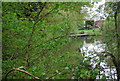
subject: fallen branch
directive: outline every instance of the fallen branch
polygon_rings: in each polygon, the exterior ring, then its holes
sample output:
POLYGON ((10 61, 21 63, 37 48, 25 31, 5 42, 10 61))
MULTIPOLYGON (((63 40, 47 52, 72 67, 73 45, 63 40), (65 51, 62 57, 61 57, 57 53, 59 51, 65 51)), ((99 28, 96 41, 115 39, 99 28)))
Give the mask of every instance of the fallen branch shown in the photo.
POLYGON ((8 74, 14 71, 18 71, 26 74, 34 78, 34 79, 38 79, 42 81, 44 81, 38 77, 35 76, 27 71, 19 69, 20 68, 13 68, 13 69, 7 72, 5 76, 5 79, 7 79, 8 74))

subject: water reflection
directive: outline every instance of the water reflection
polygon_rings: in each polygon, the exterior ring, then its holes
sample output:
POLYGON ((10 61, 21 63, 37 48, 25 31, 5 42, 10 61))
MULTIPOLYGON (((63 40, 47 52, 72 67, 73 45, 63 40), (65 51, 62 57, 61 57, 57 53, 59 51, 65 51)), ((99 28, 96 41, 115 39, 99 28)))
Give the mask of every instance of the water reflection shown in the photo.
POLYGON ((107 79, 117 79, 116 72, 116 71, 115 67, 111 66, 109 66, 109 64, 105 61, 111 58, 105 58, 104 54, 102 52, 106 51, 106 44, 104 44, 103 45, 102 40, 94 40, 91 38, 87 38, 89 39, 84 40, 83 46, 80 48, 82 55, 83 53, 84 61, 89 61, 89 62, 93 69, 98 68, 99 68, 100 71, 98 77, 97 75, 96 79, 102 79, 103 78, 103 74, 106 78, 107 79))

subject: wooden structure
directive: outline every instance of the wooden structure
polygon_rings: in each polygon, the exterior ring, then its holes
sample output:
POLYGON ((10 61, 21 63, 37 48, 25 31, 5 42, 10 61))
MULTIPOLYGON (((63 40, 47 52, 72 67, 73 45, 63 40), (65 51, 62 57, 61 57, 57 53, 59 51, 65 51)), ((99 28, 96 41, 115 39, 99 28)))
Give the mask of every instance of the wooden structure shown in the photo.
POLYGON ((94 36, 96 35, 92 35, 82 34, 72 34, 68 36, 73 37, 81 37, 90 36, 94 36))

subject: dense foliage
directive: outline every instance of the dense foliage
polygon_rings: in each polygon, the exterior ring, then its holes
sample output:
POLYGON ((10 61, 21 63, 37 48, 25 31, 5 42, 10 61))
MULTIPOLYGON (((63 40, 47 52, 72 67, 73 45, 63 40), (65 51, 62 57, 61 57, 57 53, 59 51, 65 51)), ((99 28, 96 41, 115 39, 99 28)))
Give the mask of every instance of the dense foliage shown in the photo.
MULTIPOLYGON (((71 68, 74 68, 78 66, 80 57, 82 61, 81 55, 77 55, 76 53, 68 53, 70 52, 59 53, 59 51, 64 45, 65 44, 70 41, 70 37, 69 39, 68 36, 70 32, 74 32, 77 30, 78 24, 80 19, 84 18, 84 15, 80 13, 81 7, 89 3, 49 3, 45 2, 31 3, 22 3, 24 2, 10 3, 4 2, 3 5, 3 76, 4 78, 6 72, 14 67, 19 68, 17 67, 24 66, 25 69, 31 73, 44 79, 45 78, 50 77, 48 78, 53 78, 55 77, 51 75, 60 74, 59 70, 65 69, 67 71, 62 71, 61 75, 60 75, 54 78, 71 78, 73 75, 71 71, 71 70, 75 71, 71 68), (70 71, 68 73, 67 69, 68 70, 70 71), (71 63, 71 59, 73 60, 71 63), (52 72, 52 74, 49 73, 52 72)), ((23 75, 25 74, 15 72, 17 74, 11 73, 11 77, 10 75, 9 78, 31 78, 23 75)), ((83 69, 83 74, 84 76, 84 71, 88 71, 83 69)), ((83 67, 79 67, 81 68, 85 68, 84 65, 83 67)), ((89 70, 87 73, 90 74, 89 70)))
MULTIPOLYGON (((79 79, 96 79, 97 75, 100 74, 100 70, 102 70, 102 68, 100 68, 100 62, 102 62, 108 55, 111 58, 106 61, 110 62, 111 66, 115 66, 115 67, 117 71, 117 76, 119 80, 120 76, 120 63, 119 65, 120 59, 120 40, 119 42, 120 36, 120 27, 119 22, 120 12, 119 5, 120 3, 114 2, 116 3, 106 3, 105 11, 108 15, 105 20, 102 28, 100 29, 95 28, 92 30, 83 30, 79 31, 78 29, 83 28, 85 19, 85 16, 88 15, 87 12, 83 14, 83 11, 81 11, 83 6, 87 5, 92 6, 88 3, 78 2, 77 3, 67 2, 55 2, 57 3, 49 2, 3 2, 2 5, 2 18, 3 24, 2 33, 2 44, 3 62, 2 66, 3 72, 2 78, 17 79, 30 79, 34 77, 28 76, 30 72, 32 74, 41 79, 79 79), (87 42, 87 38, 84 39, 80 38, 72 37, 68 37, 72 34, 76 34, 74 33, 93 35, 102 35, 102 37, 97 37, 101 40, 106 44, 105 52, 102 56, 100 51, 98 54, 94 49, 94 51, 90 51, 88 52, 92 55, 96 54, 98 55, 91 57, 87 56, 86 57, 84 52, 81 52, 80 47, 86 42, 87 42), (16 71, 9 73, 9 71, 14 68, 17 68, 22 70, 23 72, 16 71), (90 63, 91 63, 91 58, 96 64, 95 68, 94 69, 90 63), (26 71, 29 72, 28 74, 25 74, 25 70, 26 71), (94 58, 99 57, 99 60, 94 58), (86 59, 88 60, 83 60, 86 59)), ((94 43, 94 41, 92 37, 88 39, 90 42, 87 43, 94 43)), ((108 78, 103 74, 101 79, 103 79, 108 78)))

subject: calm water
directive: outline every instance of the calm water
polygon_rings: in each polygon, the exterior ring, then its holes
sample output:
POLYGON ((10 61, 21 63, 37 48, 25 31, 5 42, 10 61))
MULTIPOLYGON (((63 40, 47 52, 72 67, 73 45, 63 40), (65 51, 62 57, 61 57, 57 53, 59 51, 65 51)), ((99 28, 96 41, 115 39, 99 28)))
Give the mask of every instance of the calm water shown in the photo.
POLYGON ((106 46, 106 44, 102 42, 104 40, 100 37, 85 37, 79 38, 80 37, 73 39, 70 43, 65 46, 66 47, 62 49, 63 52, 67 51, 72 52, 74 52, 82 54, 84 59, 83 61, 89 61, 89 62, 92 67, 92 69, 99 68, 100 71, 98 76, 96 76, 96 79, 100 79, 104 76, 103 75, 107 77, 106 79, 117 79, 116 74, 116 70, 114 66, 113 66, 111 61, 110 63, 107 61, 111 60, 110 57, 106 57, 105 58, 104 53, 101 52, 107 51, 106 46))
POLYGON ((110 64, 106 61, 110 59, 110 58, 105 57, 107 58, 101 60, 100 56, 104 55, 102 52, 106 51, 106 44, 102 43, 102 40, 98 39, 99 40, 94 40, 94 42, 92 43, 87 43, 85 39, 84 42, 84 43, 82 47, 80 49, 82 54, 83 52, 84 56, 85 57, 89 57, 84 59, 84 61, 87 60, 89 60, 87 59, 89 58, 91 58, 90 61, 90 65, 92 65, 92 68, 100 68, 100 72, 98 76, 95 78, 100 79, 102 78, 101 74, 102 76, 104 73, 108 80, 109 79, 117 79, 117 76, 115 75, 116 71, 115 67, 111 66, 109 66, 110 64), (99 61, 101 62, 96 62, 99 61))

